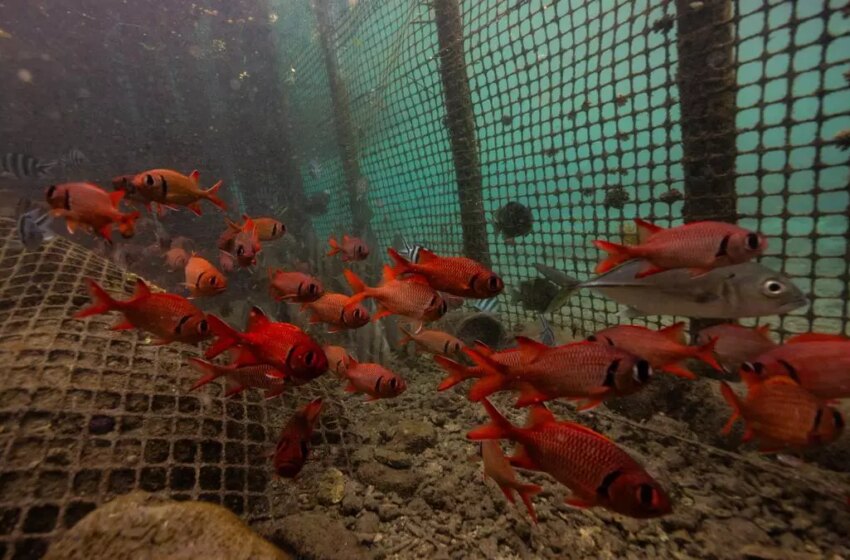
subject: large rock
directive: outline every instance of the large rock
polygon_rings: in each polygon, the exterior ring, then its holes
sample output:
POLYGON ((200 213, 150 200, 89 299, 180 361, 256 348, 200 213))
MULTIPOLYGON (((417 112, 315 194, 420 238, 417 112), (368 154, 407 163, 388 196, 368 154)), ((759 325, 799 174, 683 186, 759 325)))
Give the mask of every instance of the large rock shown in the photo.
POLYGON ((290 560, 294 557, 281 551, 248 528, 236 515, 221 506, 200 502, 176 502, 144 492, 134 492, 111 501, 90 513, 52 545, 44 558, 48 560, 107 560, 144 557, 149 560, 193 560, 205 558, 290 560))
POLYGON ((406 419, 400 421, 397 425, 389 447, 409 453, 418 454, 435 445, 437 441, 437 436, 435 428, 430 422, 406 419))
POLYGON ((402 497, 410 497, 415 493, 420 481, 418 476, 409 470, 403 470, 395 469, 379 463, 364 463, 357 469, 357 478, 364 484, 373 486, 382 492, 387 493, 393 492, 402 497))
POLYGON ((312 560, 365 560, 371 557, 367 549, 360 544, 356 535, 337 520, 321 513, 313 512, 292 514, 279 520, 267 522, 258 527, 259 532, 267 535, 271 540, 287 550, 291 550, 299 559, 312 560))

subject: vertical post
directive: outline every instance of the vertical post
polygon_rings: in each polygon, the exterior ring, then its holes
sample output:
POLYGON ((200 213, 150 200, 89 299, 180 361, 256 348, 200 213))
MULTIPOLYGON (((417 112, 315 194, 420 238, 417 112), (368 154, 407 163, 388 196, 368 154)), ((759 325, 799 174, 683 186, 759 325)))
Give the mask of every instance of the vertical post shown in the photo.
POLYGON ((471 95, 465 61, 463 39, 463 26, 458 0, 433 0, 432 5, 434 10, 440 49, 440 70, 447 117, 447 121, 458 185, 464 253, 469 257, 489 265, 489 252, 482 189, 482 181, 471 95))
POLYGON ((358 184, 362 179, 356 148, 356 139, 351 119, 348 95, 339 71, 334 42, 334 32, 330 20, 328 9, 328 0, 312 0, 311 5, 317 24, 317 29, 326 69, 333 109, 333 118, 336 131, 337 141, 342 159, 344 175, 349 195, 349 203, 352 214, 353 234, 362 235, 368 230, 371 214, 366 198, 358 193, 358 184))
MULTIPOLYGON (((715 220, 733 223, 737 221, 735 180, 736 132, 736 83, 734 45, 735 33, 731 0, 706 0, 696 3, 691 0, 676 0, 678 27, 678 71, 677 80, 679 88, 685 181, 685 199, 683 211, 685 221, 715 220)), ((692 321, 692 329, 697 330, 714 323, 705 321, 692 321)))

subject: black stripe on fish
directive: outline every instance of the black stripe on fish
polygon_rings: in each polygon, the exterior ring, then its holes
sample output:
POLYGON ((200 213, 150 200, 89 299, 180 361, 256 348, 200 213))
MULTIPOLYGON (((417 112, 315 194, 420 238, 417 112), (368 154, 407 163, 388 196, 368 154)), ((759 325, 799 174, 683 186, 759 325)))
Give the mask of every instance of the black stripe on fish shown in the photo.
POLYGON ((467 287, 469 288, 467 289, 474 289, 476 280, 477 280, 481 273, 476 273, 471 277, 467 287))
POLYGON ((785 368, 787 372, 789 377, 796 382, 800 384, 800 380, 796 369, 788 362, 782 359, 779 359, 778 362, 785 368))
POLYGON ((200 285, 202 277, 206 274, 206 271, 202 271, 198 276, 196 280, 195 286, 196 288, 200 288, 200 285))
POLYGON ((64 196, 64 200, 63 204, 65 209, 69 211, 71 210, 70 195, 70 189, 66 188, 64 196))
POLYGON ((296 295, 299 297, 301 297, 302 288, 304 283, 304 281, 301 281, 298 286, 297 288, 296 295))
POLYGON ((160 175, 160 177, 162 185, 162 193, 163 199, 167 199, 168 189, 168 184, 164 176, 160 175))
POLYGON ((603 336, 610 346, 615 346, 615 345, 614 341, 610 338, 606 336, 603 336))
POLYGON ((448 354, 449 350, 449 346, 451 341, 447 339, 444 345, 443 352, 444 354, 448 354))
POLYGON ((822 419, 823 413, 823 408, 819 407, 815 415, 814 420, 811 431, 813 432, 817 432, 822 419))
POLYGON ((179 321, 177 325, 174 330, 175 334, 180 335, 183 327, 186 323, 187 322, 191 319, 192 315, 184 315, 179 321))
POLYGON ((614 387, 615 385, 616 374, 618 370, 621 360, 619 359, 614 359, 611 363, 607 369, 605 379, 602 386, 610 387, 614 387))
POLYGON ((623 474, 622 469, 615 469, 607 474, 603 479, 598 487, 597 486, 596 492, 599 497, 605 498, 609 498, 609 492, 610 488, 615 481, 623 474))
POLYGON ((728 252, 728 246, 730 239, 731 235, 725 235, 721 241, 718 251, 715 256, 720 257, 727 256, 728 252))
POLYGON ((383 376, 379 376, 375 384, 374 391, 376 394, 379 393, 380 389, 380 385, 383 378, 383 376))
MULTIPOLYGON (((294 356, 295 346, 296 345, 292 345, 289 349, 286 356, 284 361, 287 368, 290 371, 294 369, 290 363, 290 359, 294 356)), ((287 373, 289 372, 285 372, 283 373, 287 373)))

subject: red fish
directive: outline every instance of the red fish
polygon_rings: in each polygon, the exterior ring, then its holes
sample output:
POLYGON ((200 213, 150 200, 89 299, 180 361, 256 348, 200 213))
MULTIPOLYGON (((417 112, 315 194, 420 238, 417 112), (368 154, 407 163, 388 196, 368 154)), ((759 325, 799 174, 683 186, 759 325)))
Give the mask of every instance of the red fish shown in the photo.
MULTIPOLYGON (((253 307, 249 314, 246 332, 240 333, 213 315, 209 315, 210 327, 217 340, 206 352, 205 357, 213 358, 231 347, 240 346, 249 351, 248 355, 253 356, 254 362, 268 364, 290 377, 304 381, 314 379, 326 371, 328 366, 327 358, 319 345, 310 337, 295 325, 271 321, 258 307, 253 307)), ((243 365, 249 365, 250 359, 241 360, 243 365)))
MULTIPOLYGON (((255 225, 259 241, 264 242, 276 240, 283 236, 286 232, 286 228, 283 223, 273 218, 267 217, 260 217, 250 218, 246 215, 241 216, 246 223, 250 219, 255 225)), ((239 224, 228 220, 228 224, 237 231, 243 230, 244 224, 239 224)))
POLYGON ((334 373, 340 378, 344 378, 344 374, 350 364, 351 359, 346 349, 340 346, 330 345, 326 345, 322 347, 328 359, 329 367, 330 371, 334 373))
POLYGON ((481 449, 485 476, 490 477, 500 488, 510 503, 515 504, 513 491, 517 492, 525 505, 533 522, 537 524, 537 517, 532 504, 531 498, 543 490, 541 486, 533 484, 524 484, 519 481, 516 474, 509 461, 503 452, 500 443, 496 440, 486 440, 481 442, 481 449))
POLYGON ((703 329, 696 334, 694 342, 698 344, 704 343, 712 339, 716 340, 714 351, 715 356, 725 372, 732 374, 737 372, 743 363, 753 361, 760 355, 778 346, 769 336, 770 328, 767 324, 754 328, 750 328, 731 323, 717 325, 703 329))
POLYGON ((651 518, 666 515, 672 511, 669 499, 661 487, 642 466, 605 436, 579 424, 557 420, 545 406, 537 405, 530 411, 528 426, 520 428, 512 425, 485 399, 483 404, 493 422, 473 430, 466 436, 472 440, 507 439, 517 443, 517 449, 509 462, 516 467, 545 472, 570 489, 573 494, 564 501, 570 506, 579 508, 600 507, 635 518, 651 518))
POLYGON ((378 303, 378 312, 372 317, 373 321, 392 314, 400 315, 420 322, 428 322, 436 320, 443 316, 447 310, 447 306, 440 296, 428 283, 423 277, 415 275, 405 279, 397 279, 395 274, 390 267, 385 266, 383 272, 383 283, 377 287, 367 287, 353 271, 346 269, 344 274, 354 293, 349 303, 357 303, 367 298, 374 298, 378 303))
POLYGON ((406 384, 402 378, 379 364, 371 363, 358 363, 354 358, 350 357, 349 365, 344 374, 349 383, 345 390, 354 393, 364 393, 368 395, 367 401, 372 401, 384 398, 392 398, 401 394, 406 388, 406 384))
POLYGON ((217 196, 223 182, 219 181, 213 186, 206 190, 201 189, 199 183, 200 174, 196 169, 188 176, 169 169, 153 169, 138 174, 132 179, 131 183, 139 195, 145 198, 148 204, 155 202, 167 206, 185 206, 197 215, 201 215, 200 200, 207 200, 222 210, 228 209, 226 203, 217 196))
POLYGON ((524 337, 518 337, 520 357, 518 366, 499 364, 478 350, 466 349, 467 355, 487 372, 486 376, 475 383, 469 391, 470 401, 478 401, 497 391, 519 388, 520 396, 515 406, 520 407, 559 398, 584 401, 579 407, 580 411, 594 408, 607 398, 631 394, 643 387, 651 378, 652 370, 648 362, 616 347, 588 342, 579 342, 556 347, 550 347, 524 337))
POLYGON ((413 263, 405 259, 395 249, 391 248, 387 252, 396 264, 394 271, 398 274, 412 273, 425 277, 432 288, 457 296, 462 297, 485 299, 497 295, 503 290, 504 286, 502 279, 480 263, 464 257, 441 257, 428 250, 423 248, 419 250, 418 262, 413 263))
POLYGON ((221 377, 225 377, 227 381, 227 389, 224 396, 227 397, 238 394, 248 388, 257 388, 265 390, 265 398, 272 398, 281 394, 285 387, 284 375, 272 366, 265 364, 248 365, 242 366, 235 364, 224 366, 205 361, 197 358, 189 358, 189 364, 204 375, 191 387, 190 391, 196 390, 204 385, 221 377))
POLYGON ((190 292, 193 297, 208 297, 217 295, 223 292, 227 287, 227 279, 208 261, 200 257, 193 255, 188 261, 185 266, 185 283, 190 292))
POLYGON ((219 236, 218 247, 219 249, 234 256, 236 260, 241 267, 247 267, 257 264, 256 256, 262 249, 257 228, 253 221, 249 218, 242 224, 240 229, 235 229, 231 222, 226 231, 219 236))
POLYGON ((165 344, 177 341, 189 344, 195 344, 211 336, 209 325, 206 315, 185 298, 179 295, 163 293, 152 293, 142 279, 137 279, 135 293, 131 299, 123 301, 114 300, 95 280, 86 279, 87 286, 93 302, 90 306, 83 309, 74 315, 77 319, 119 310, 124 316, 124 320, 114 326, 113 330, 125 330, 136 328, 153 334, 159 338, 157 344, 165 344))
POLYGON ((302 469, 310 453, 310 438, 322 409, 322 398, 317 398, 294 413, 282 430, 274 455, 273 464, 277 476, 285 478, 294 478, 302 469))
POLYGON ((122 237, 129 238, 135 234, 135 223, 139 216, 139 212, 123 213, 118 208, 124 194, 122 190, 109 193, 93 183, 80 182, 49 186, 46 192, 46 198, 54 216, 64 217, 69 233, 74 233, 80 225, 111 242, 113 225, 117 225, 122 237))
POLYGON ((357 261, 361 261, 366 259, 370 253, 369 248, 360 238, 355 237, 351 237, 346 234, 344 234, 341 246, 338 242, 335 237, 331 236, 329 242, 330 249, 326 256, 332 256, 341 253, 343 262, 357 261))
POLYGON ((190 257, 189 253, 183 249, 175 247, 168 250, 164 255, 167 268, 172 271, 183 270, 186 266, 190 257))
POLYGON ((279 269, 268 268, 270 296, 277 301, 282 301, 286 300, 292 303, 305 303, 314 301, 320 298, 324 293, 324 289, 321 281, 316 278, 300 272, 287 272, 279 269))
POLYGON ((760 355, 752 361, 742 366, 742 371, 756 372, 760 377, 787 376, 800 384, 802 388, 819 398, 828 400, 850 398, 850 339, 841 336, 811 333, 793 336, 783 346, 778 346, 760 355))
POLYGON ((754 437, 760 440, 760 451, 767 453, 788 449, 801 450, 834 441, 841 433, 845 424, 842 415, 836 410, 826 405, 791 379, 785 376, 773 377, 762 381, 754 374, 743 371, 741 375, 748 388, 746 399, 742 402, 727 383, 721 381, 721 392, 734 412, 721 432, 728 435, 737 419, 743 419, 745 426, 744 442, 754 437))
POLYGON ((399 328, 405 335, 400 344, 403 346, 410 342, 414 342, 417 348, 429 353, 447 356, 461 353, 464 346, 462 342, 456 337, 448 333, 437 330, 423 330, 418 333, 414 333, 402 327, 399 328))
POLYGON ((635 277, 640 278, 671 269, 688 268, 694 276, 703 274, 715 268, 746 262, 761 254, 767 248, 767 241, 763 236, 732 224, 710 221, 695 222, 668 229, 637 219, 635 224, 648 235, 642 244, 634 246, 621 245, 601 240, 593 242, 600 249, 609 253, 609 257, 596 267, 596 273, 603 273, 628 260, 639 258, 647 260, 647 264, 635 277))
POLYGON ((695 379, 696 375, 678 362, 691 358, 697 358, 718 370, 723 370, 713 355, 715 340, 710 340, 704 345, 700 347, 687 346, 681 343, 684 337, 685 323, 678 323, 656 331, 645 327, 628 325, 620 325, 600 331, 588 338, 589 341, 615 346, 647 360, 653 369, 659 369, 671 374, 688 379, 695 379))
MULTIPOLYGON (((436 363, 446 370, 450 374, 438 385, 438 391, 444 391, 467 379, 476 378, 481 378, 488 374, 486 369, 480 366, 466 366, 438 354, 434 359, 436 363)), ((480 342, 476 344, 475 349, 497 364, 511 368, 520 367, 522 355, 517 347, 501 351, 494 352, 480 342)))
POLYGON ((302 310, 308 310, 313 313, 309 323, 326 323, 329 327, 328 332, 337 332, 342 330, 359 328, 367 324, 370 319, 369 312, 359 303, 350 304, 350 297, 343 294, 327 293, 315 301, 302 304, 302 310))

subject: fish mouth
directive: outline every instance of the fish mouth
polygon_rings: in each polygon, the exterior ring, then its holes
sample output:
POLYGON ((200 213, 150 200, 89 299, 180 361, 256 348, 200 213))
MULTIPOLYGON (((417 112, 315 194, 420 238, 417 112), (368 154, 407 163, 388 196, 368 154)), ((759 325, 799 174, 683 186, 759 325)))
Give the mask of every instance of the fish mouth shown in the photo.
POLYGON ((785 304, 779 308, 776 312, 776 314, 784 314, 802 307, 807 306, 811 303, 809 299, 805 296, 801 296, 785 304))

